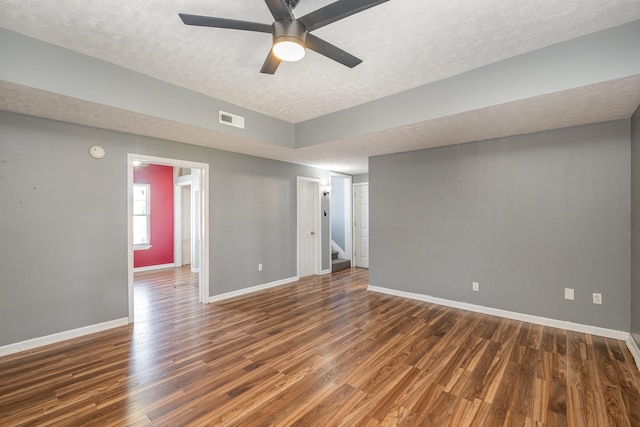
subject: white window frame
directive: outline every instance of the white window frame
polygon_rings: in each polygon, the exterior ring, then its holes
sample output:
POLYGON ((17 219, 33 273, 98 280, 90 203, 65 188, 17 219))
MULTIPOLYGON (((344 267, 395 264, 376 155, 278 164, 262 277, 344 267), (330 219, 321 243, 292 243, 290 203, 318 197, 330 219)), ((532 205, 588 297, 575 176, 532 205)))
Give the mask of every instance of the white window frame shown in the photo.
POLYGON ((136 195, 135 187, 144 187, 146 196, 146 214, 139 214, 133 213, 133 218, 138 217, 145 216, 147 224, 146 231, 147 229, 146 243, 140 243, 136 244, 134 239, 133 248, 135 250, 146 250, 151 248, 151 241, 150 218, 150 196, 151 198, 150 189, 150 184, 138 183, 134 183, 133 186, 134 192, 133 190, 134 203, 135 205, 135 193, 136 195))

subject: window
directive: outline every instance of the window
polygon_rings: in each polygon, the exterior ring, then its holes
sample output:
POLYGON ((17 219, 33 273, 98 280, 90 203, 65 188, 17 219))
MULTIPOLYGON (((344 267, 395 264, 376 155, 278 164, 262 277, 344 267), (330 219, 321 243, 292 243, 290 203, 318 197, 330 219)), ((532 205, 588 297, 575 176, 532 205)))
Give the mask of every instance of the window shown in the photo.
POLYGON ((133 244, 135 249, 148 249, 150 246, 150 184, 133 184, 133 244))

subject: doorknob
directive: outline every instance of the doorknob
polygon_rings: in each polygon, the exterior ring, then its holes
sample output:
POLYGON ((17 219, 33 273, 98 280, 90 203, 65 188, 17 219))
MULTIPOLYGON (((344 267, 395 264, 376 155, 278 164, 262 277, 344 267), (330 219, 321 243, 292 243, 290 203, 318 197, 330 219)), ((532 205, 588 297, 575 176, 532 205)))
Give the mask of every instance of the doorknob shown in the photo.
POLYGON ((310 232, 311 235, 315 235, 315 232, 313 231, 310 232))

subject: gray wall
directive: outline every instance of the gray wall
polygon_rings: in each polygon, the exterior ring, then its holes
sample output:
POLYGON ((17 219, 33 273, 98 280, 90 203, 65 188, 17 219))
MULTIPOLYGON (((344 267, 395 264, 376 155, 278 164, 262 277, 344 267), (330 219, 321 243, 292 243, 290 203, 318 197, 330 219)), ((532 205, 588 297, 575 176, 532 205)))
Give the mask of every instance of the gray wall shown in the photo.
MULTIPOLYGON (((325 271, 330 270, 331 266, 331 253, 330 230, 330 207, 330 197, 321 195, 321 206, 320 204, 321 212, 321 224, 322 232, 321 238, 322 254, 322 269, 325 271)), ((329 182, 329 180, 327 179, 322 182, 329 182)))
POLYGON ((345 251, 345 182, 345 177, 333 176, 331 178, 331 192, 330 196, 331 202, 331 239, 345 251))
POLYGON ((370 189, 370 285, 378 286, 539 316, 618 330, 629 330, 630 237, 630 122, 623 120, 461 145, 371 158, 369 163, 370 189), (564 287, 575 288, 575 301, 564 300, 564 287), (602 292, 604 305, 593 305, 591 292, 602 292), (480 292, 471 291, 471 281, 480 282, 480 292))
MULTIPOLYGON (((127 152, 208 163, 210 167, 210 294, 215 295, 296 276, 296 176, 314 177, 328 183, 329 173, 322 170, 201 147, 7 113, 0 112, 0 286, 0 346, 115 319, 127 317, 127 152), (100 161, 89 157, 88 150, 93 144, 106 147, 107 156, 100 161), (257 264, 263 263, 263 271, 258 273, 257 264)), ((329 247, 325 246, 323 252, 323 268, 330 268, 329 247)), ((328 239, 328 219, 323 221, 324 233, 328 239)))
POLYGON ((640 107, 632 118, 631 133, 631 201, 632 205, 631 226, 631 333, 637 344, 640 345, 640 107))
POLYGON ((353 184, 360 183, 368 183, 369 181, 369 175, 367 174, 361 174, 357 175, 354 175, 352 178, 352 182, 353 184))

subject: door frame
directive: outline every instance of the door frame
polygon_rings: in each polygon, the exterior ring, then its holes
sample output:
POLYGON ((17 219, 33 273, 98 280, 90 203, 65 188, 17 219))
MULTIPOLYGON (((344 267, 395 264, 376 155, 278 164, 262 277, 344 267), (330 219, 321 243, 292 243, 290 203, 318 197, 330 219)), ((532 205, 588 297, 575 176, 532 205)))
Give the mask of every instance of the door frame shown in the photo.
POLYGON ((296 273, 297 277, 300 277, 299 265, 300 267, 299 228, 298 219, 300 214, 299 209, 298 196, 301 183, 313 183, 313 198, 314 202, 313 217, 313 221, 315 234, 313 248, 314 252, 313 261, 313 274, 318 275, 322 274, 322 234, 320 212, 321 201, 320 196, 320 178, 315 178, 298 176, 296 180, 296 273))
MULTIPOLYGON (((354 237, 353 223, 354 219, 353 208, 354 210, 354 199, 353 176, 334 172, 330 172, 330 186, 332 183, 332 177, 338 177, 343 179, 346 181, 345 186, 345 198, 344 202, 345 208, 345 255, 349 257, 353 267, 354 261, 353 255, 355 250, 353 237, 354 237)), ((329 224, 329 236, 330 242, 329 255, 331 258, 331 241, 332 223, 330 219, 329 224)), ((334 187, 331 187, 331 191, 333 191, 334 187)))
MULTIPOLYGON (((356 218, 355 214, 356 208, 356 187, 360 187, 369 186, 368 181, 363 183, 352 183, 352 191, 353 195, 352 200, 352 231, 353 229, 352 238, 353 243, 352 248, 352 266, 357 267, 356 250, 357 243, 356 242, 356 237, 357 228, 355 225, 356 218)), ((367 203, 367 209, 369 209, 369 203, 367 203)), ((370 221, 369 226, 370 228, 370 221)), ((369 250, 369 248, 366 249, 369 250)))
MULTIPOLYGON (((191 199, 189 196, 189 200, 182 196, 182 189, 185 187, 190 187, 191 192, 192 180, 190 174, 186 180, 185 177, 176 177, 174 183, 174 262, 178 268, 183 265, 182 236, 183 232, 182 227, 183 217, 182 219, 183 204, 188 202, 191 206, 191 199)), ((194 236, 190 235, 190 240, 192 240, 194 236)))
POLYGON ((133 192, 134 160, 142 162, 167 166, 201 169, 201 213, 200 254, 201 266, 199 274, 199 303, 209 303, 209 196, 209 164, 162 157, 151 156, 142 154, 127 153, 127 212, 128 234, 127 239, 128 251, 128 299, 129 323, 134 323, 134 302, 133 253, 133 192))

